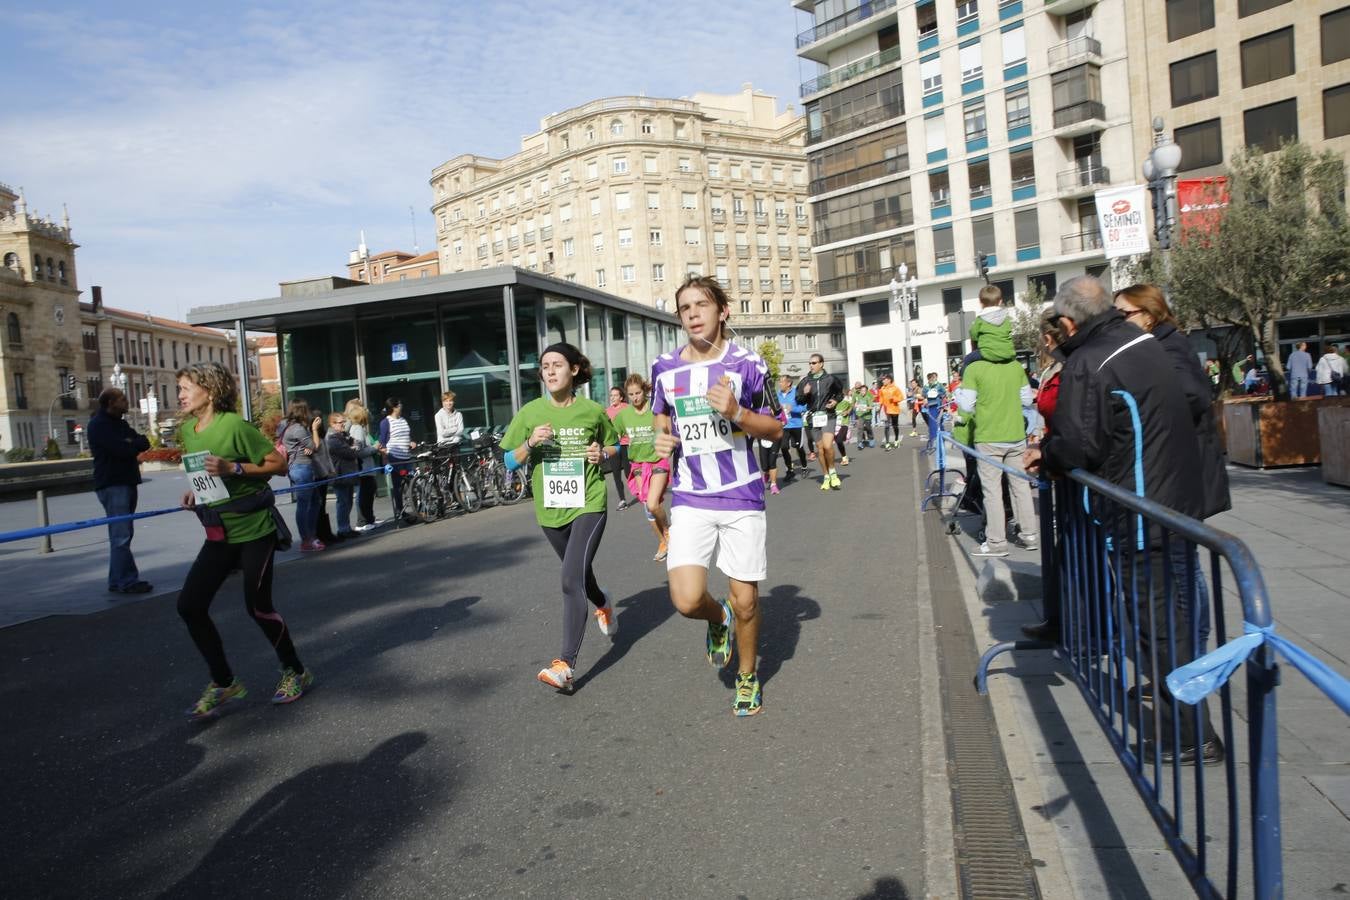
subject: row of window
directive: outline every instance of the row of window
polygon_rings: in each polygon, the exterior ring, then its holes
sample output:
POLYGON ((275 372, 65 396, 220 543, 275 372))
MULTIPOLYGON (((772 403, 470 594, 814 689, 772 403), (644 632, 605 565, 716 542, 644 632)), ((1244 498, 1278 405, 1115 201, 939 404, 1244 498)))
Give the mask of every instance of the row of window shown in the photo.
MULTIPOLYGON (((41 255, 34 253, 32 272, 34 280, 46 280, 58 282, 63 285, 69 284, 65 260, 57 260, 49 256, 44 259, 41 255)), ((20 262, 18 254, 13 252, 7 252, 4 257, 3 263, 6 268, 16 273, 20 271, 20 262)))
MULTIPOLYGON (((1270 151, 1277 150, 1284 143, 1299 138, 1297 100, 1292 98, 1243 111, 1244 144, 1270 151)), ((1174 130, 1174 140, 1182 149, 1182 171, 1220 165, 1224 159, 1221 119, 1215 118, 1174 130)), ((1350 83, 1324 89, 1322 96, 1323 138, 1330 139, 1350 134, 1350 83)))
MULTIPOLYGON (((156 339, 158 355, 153 354, 151 339, 146 335, 125 335, 114 332, 116 363, 150 367, 166 368, 165 342, 163 338, 156 339)), ((216 361, 229 364, 232 370, 237 371, 237 361, 227 348, 200 344, 195 345, 195 362, 216 361)), ((174 370, 180 367, 179 341, 173 339, 170 343, 170 358, 174 370)), ((182 362, 183 366, 193 361, 193 345, 184 340, 182 362)), ((90 349, 90 333, 86 331, 84 341, 85 349, 90 349)), ((95 333, 92 349, 97 350, 97 338, 95 333)))
MULTIPOLYGON (((779 335, 772 334, 756 335, 756 343, 767 340, 773 340, 783 351, 796 351, 800 349, 804 349, 809 351, 818 349, 820 344, 819 335, 812 333, 801 334, 795 333, 786 333, 779 335)), ((844 349, 844 334, 839 332, 831 332, 828 336, 829 346, 833 349, 844 349)), ((743 300, 742 307, 742 312, 749 312, 743 300)))
MULTIPOLYGON (((1214 0, 1165 0, 1168 42, 1172 42, 1213 28, 1215 24, 1214 0)), ((1350 6, 1321 16, 1322 61, 1325 65, 1345 58, 1350 51, 1350 6)), ((1238 0, 1238 17, 1243 18, 1282 5, 1291 0, 1238 0)))

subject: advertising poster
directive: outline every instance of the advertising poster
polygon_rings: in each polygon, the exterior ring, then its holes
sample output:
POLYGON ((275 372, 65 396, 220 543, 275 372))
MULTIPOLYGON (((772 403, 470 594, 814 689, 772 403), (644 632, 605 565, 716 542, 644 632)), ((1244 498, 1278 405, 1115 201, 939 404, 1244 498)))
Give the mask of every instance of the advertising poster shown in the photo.
POLYGON ((1095 199, 1101 231, 1102 243, 1106 258, 1111 259, 1145 253, 1150 250, 1147 189, 1141 184, 1103 190, 1096 192, 1095 199))

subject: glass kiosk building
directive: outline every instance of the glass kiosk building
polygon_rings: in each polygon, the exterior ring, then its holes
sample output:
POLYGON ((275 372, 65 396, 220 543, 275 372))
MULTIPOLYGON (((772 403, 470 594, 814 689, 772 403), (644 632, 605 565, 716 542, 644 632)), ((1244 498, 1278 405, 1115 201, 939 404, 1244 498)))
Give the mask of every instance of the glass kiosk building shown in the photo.
MULTIPOLYGON (((340 286, 344 279, 326 279, 289 286, 280 297, 191 310, 187 318, 193 324, 276 334, 283 410, 291 400, 302 399, 319 412, 339 411, 351 397, 362 397, 376 422, 387 397, 400 397, 415 441, 434 439, 433 418, 444 390, 453 390, 466 427, 505 425, 520 406, 542 393, 537 368, 541 349, 559 340, 576 344, 591 361, 596 375, 586 391, 604 406, 609 386, 620 385, 631 371, 646 374, 658 353, 676 346, 680 333, 676 317, 567 281, 508 266, 384 284, 340 286)), ((242 413, 251 417, 248 398, 241 397, 242 413)))

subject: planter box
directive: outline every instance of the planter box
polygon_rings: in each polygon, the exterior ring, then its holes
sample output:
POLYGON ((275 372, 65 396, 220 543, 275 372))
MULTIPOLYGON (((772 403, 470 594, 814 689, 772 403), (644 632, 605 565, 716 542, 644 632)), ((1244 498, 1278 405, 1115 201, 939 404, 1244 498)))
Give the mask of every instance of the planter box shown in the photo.
POLYGON ((1350 487, 1350 405, 1328 405, 1318 409, 1318 429, 1322 452, 1322 475, 1327 483, 1350 487))
POLYGON ((1223 428, 1226 437, 1229 460, 1233 463, 1260 468, 1320 464, 1322 460, 1321 445, 1318 435, 1318 415, 1321 410, 1350 408, 1350 397, 1335 397, 1278 401, 1267 398, 1245 398, 1230 400, 1224 404, 1223 428))
POLYGON ((0 495, 27 494, 40 489, 44 490, 88 485, 92 487, 93 473, 93 460, 89 458, 69 459, 0 465, 0 495))

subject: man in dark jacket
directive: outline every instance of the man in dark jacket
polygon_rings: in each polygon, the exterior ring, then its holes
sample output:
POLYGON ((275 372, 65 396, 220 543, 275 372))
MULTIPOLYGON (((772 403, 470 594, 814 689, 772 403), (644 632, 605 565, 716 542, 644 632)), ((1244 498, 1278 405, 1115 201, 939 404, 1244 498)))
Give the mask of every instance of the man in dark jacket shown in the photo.
MULTIPOLYGON (((1145 498, 1197 519, 1206 513, 1197 437, 1185 394, 1177 389, 1173 364, 1156 338, 1128 323, 1123 313, 1113 307, 1111 296, 1097 279, 1082 275, 1065 283, 1055 298, 1055 310, 1068 337, 1060 349, 1066 357, 1053 429, 1038 450, 1029 450, 1024 458, 1028 468, 1040 467, 1054 475, 1081 468, 1145 498)), ((1146 651, 1156 654, 1158 678, 1193 659, 1191 605, 1165 587, 1168 562, 1159 530, 1150 528, 1142 545, 1129 538, 1131 526, 1116 527, 1105 514, 1097 513, 1106 522, 1101 530, 1120 541, 1112 552, 1125 554, 1141 604, 1147 604, 1152 584, 1154 630, 1149 633, 1147 608, 1138 609, 1146 651)), ((1180 711, 1181 762, 1218 763, 1224 751, 1209 721, 1208 708, 1201 710, 1202 739, 1198 740, 1191 708, 1180 711)), ((1171 698, 1164 683, 1145 687, 1144 695, 1157 694, 1162 729, 1160 742, 1149 741, 1144 752, 1149 759, 1160 745, 1164 762, 1173 762, 1171 698)), ((1134 661, 1148 672, 1152 667, 1146 658, 1134 661)), ((1126 596, 1126 615, 1136 613, 1126 596)))
MULTIPOLYGON (((97 496, 108 517, 128 515, 136 511, 139 485, 141 481, 138 454, 150 448, 148 439, 135 431, 123 418, 128 408, 127 396, 115 387, 103 391, 98 398, 99 409, 89 421, 86 432, 94 461, 94 480, 97 496)), ((108 524, 110 551, 108 590, 115 593, 147 593, 153 589, 151 584, 141 580, 130 546, 134 533, 133 521, 126 520, 108 524)))
POLYGON ((823 357, 818 353, 812 355, 809 361, 810 371, 798 384, 795 398, 798 404, 805 405, 808 411, 803 417, 806 434, 813 440, 822 476, 821 490, 839 489, 841 485, 834 464, 834 436, 838 426, 835 407, 844 394, 842 381, 825 371, 823 357))

